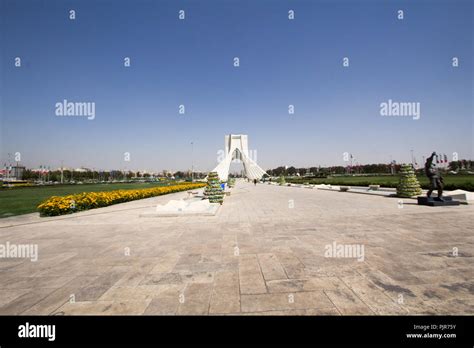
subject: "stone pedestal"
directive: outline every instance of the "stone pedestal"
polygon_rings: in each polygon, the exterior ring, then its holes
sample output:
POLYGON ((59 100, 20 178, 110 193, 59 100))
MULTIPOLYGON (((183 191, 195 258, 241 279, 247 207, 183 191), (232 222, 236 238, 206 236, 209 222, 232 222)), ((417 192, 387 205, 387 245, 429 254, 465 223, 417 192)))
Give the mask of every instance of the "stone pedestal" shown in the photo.
POLYGON ((453 200, 452 197, 447 196, 442 198, 442 200, 437 197, 428 197, 424 196, 426 197, 418 197, 418 205, 437 206, 455 206, 460 205, 460 202, 458 201, 453 200))

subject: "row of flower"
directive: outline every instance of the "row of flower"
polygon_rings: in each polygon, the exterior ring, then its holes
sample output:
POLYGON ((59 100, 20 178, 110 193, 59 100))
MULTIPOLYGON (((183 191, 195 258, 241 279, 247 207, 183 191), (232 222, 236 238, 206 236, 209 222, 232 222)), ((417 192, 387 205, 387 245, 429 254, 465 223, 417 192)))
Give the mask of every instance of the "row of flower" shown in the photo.
POLYGON ((72 213, 74 212, 97 208, 125 202, 162 195, 170 193, 194 189, 204 187, 206 183, 185 183, 147 189, 127 190, 117 190, 106 192, 85 192, 78 194, 63 196, 52 196, 42 203, 37 207, 41 216, 54 216, 72 213))

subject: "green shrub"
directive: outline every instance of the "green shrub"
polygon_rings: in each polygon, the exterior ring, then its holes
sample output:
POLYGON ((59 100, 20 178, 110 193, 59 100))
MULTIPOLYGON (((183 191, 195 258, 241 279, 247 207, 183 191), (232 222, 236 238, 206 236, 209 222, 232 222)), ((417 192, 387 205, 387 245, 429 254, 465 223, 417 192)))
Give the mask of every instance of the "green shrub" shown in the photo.
POLYGON ((284 176, 280 176, 278 180, 279 185, 285 185, 286 183, 285 177, 284 176))
POLYGON ((223 203, 224 193, 221 187, 221 183, 218 176, 217 172, 210 172, 208 176, 208 180, 207 185, 204 191, 204 195, 205 195, 208 200, 209 198, 210 203, 218 203, 222 204, 223 203))
POLYGON ((407 198, 420 195, 422 191, 420 184, 415 174, 413 167, 410 165, 402 165, 400 171, 400 179, 399 183, 397 187, 397 196, 401 197, 405 197, 407 198))

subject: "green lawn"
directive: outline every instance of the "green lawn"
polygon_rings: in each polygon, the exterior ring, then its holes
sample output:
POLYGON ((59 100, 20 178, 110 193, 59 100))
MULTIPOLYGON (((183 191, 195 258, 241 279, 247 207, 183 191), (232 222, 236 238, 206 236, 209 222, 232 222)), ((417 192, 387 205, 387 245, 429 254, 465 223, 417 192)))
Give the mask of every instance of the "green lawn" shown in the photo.
POLYGON ((0 218, 36 212, 36 207, 44 200, 52 196, 61 196, 84 192, 99 192, 116 190, 121 189, 143 189, 166 185, 162 183, 113 183, 111 184, 93 184, 71 185, 42 186, 14 188, 9 189, 5 188, 0 189, 0 218))
MULTIPOLYGON (((399 175, 388 175, 386 176, 345 176, 325 178, 316 178, 312 179, 306 178, 286 178, 285 180, 289 183, 299 183, 322 184, 358 186, 379 185, 386 187, 397 187, 399 180, 399 175)), ((474 175, 446 175, 444 178, 445 189, 450 190, 461 189, 469 191, 474 191, 474 175)), ((419 176, 418 179, 423 188, 428 188, 429 184, 428 179, 424 176, 419 176)))

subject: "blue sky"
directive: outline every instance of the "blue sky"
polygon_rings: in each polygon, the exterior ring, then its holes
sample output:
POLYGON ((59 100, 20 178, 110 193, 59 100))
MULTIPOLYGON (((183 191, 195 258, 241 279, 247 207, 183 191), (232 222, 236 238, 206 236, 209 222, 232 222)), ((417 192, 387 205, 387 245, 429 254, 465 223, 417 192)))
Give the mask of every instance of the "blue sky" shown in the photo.
POLYGON ((258 163, 265 169, 280 166, 344 165, 342 153, 351 152, 359 163, 388 163, 391 157, 399 162, 409 162, 412 148, 418 161, 435 150, 449 155, 456 151, 461 158, 473 158, 473 1, 336 1, 269 0, 113 1, 23 1, 1 0, 1 165, 7 161, 8 153, 21 152, 23 164, 33 168, 43 164, 58 167, 63 159, 66 166, 111 169, 185 170, 191 167, 191 141, 194 145, 194 165, 197 170, 211 170, 217 163, 217 151, 224 148, 224 134, 248 134, 250 150, 256 150, 258 163), (379 104, 389 99, 402 102, 420 102, 422 115, 418 121, 408 117, 381 117, 379 104), (94 121, 83 117, 56 117, 54 105, 64 99, 75 102, 96 102, 96 115, 94 121), (22 57, 22 68, 14 67, 14 57, 22 57), (131 68, 123 67, 123 57, 131 57, 131 68), (342 67, 342 57, 350 57, 350 67, 342 67), (186 20, 179 20, 177 12, 182 9, 186 11, 186 20), (459 68, 451 67, 452 57, 459 57, 459 68), (180 103, 186 106, 186 115, 177 113, 180 103), (233 57, 240 57, 240 68, 233 67, 233 57), (288 115, 288 104, 295 105, 295 115, 288 115), (70 8, 77 12, 73 22, 68 17, 70 8), (397 20, 398 9, 404 10, 405 19, 397 20), (123 162, 124 152, 130 152, 131 162, 123 162), (295 10, 295 20, 288 20, 289 9, 295 10))

